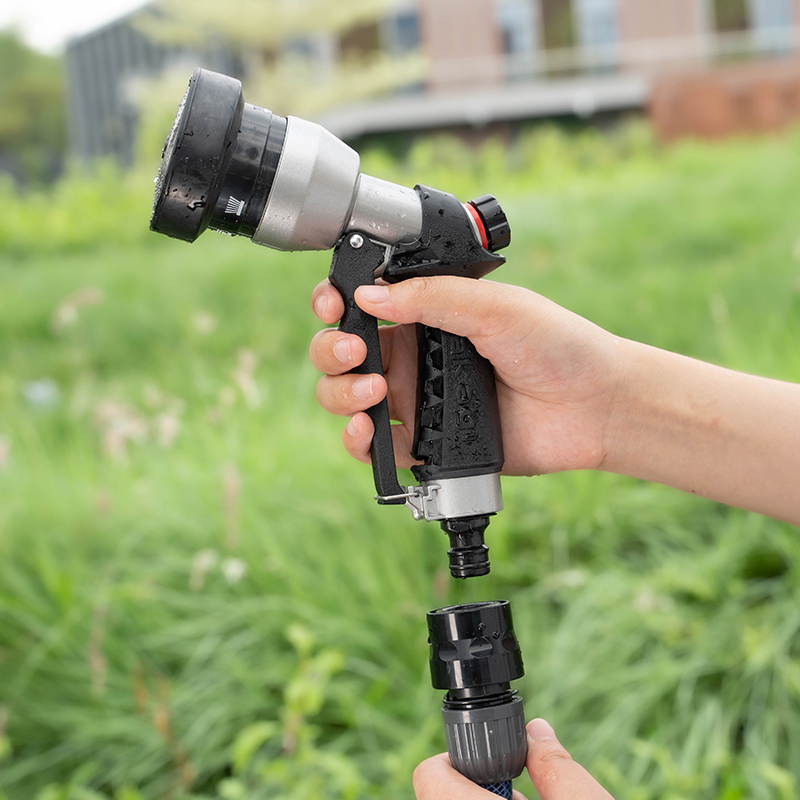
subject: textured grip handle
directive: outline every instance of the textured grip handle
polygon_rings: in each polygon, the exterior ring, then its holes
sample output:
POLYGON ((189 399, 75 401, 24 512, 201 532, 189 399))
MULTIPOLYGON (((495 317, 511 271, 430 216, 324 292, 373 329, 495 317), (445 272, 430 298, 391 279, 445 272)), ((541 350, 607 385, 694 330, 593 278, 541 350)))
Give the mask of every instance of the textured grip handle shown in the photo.
POLYGON ((431 480, 499 472, 503 464, 503 448, 494 373, 490 362, 478 354, 474 346, 468 339, 434 328, 418 325, 418 401, 413 450, 414 457, 425 462, 423 466, 412 468, 418 480, 431 480))

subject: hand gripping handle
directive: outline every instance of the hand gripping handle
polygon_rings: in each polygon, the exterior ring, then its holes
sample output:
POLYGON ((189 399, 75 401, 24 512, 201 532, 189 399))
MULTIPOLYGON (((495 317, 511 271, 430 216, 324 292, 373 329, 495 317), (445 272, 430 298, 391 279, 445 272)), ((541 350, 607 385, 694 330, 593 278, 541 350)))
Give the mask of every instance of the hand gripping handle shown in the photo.
MULTIPOLYGON (((468 339, 431 327, 418 325, 418 395, 413 456, 425 463, 412 469, 419 481, 430 481, 500 472, 503 461, 503 451, 494 375, 491 364, 479 354, 468 339)), ((366 360, 352 371, 358 374, 383 374, 377 320, 356 306, 354 294, 359 285, 374 285, 374 272, 384 262, 385 252, 363 234, 354 233, 344 237, 335 250, 329 277, 332 284, 341 294, 345 307, 339 330, 360 336, 367 346, 366 360)), ((388 403, 385 399, 366 411, 373 421, 374 431, 371 452, 374 479, 379 501, 384 504, 404 504, 407 494, 397 479, 388 403)), ((443 516, 469 516, 473 511, 468 508, 451 513, 443 516)))
MULTIPOLYGON (((375 427, 371 452, 374 478, 379 502, 386 504, 408 503, 418 518, 445 520, 474 520, 464 531, 459 523, 447 529, 457 551, 484 545, 473 538, 473 527, 485 528, 489 516, 502 507, 497 479, 503 463, 503 449, 494 374, 491 364, 481 356, 468 339, 431 327, 418 325, 418 400, 412 456, 423 463, 412 470, 422 489, 403 490, 397 479, 387 401, 367 410, 375 427)), ((504 262, 504 258, 487 249, 486 229, 497 230, 505 246, 510 232, 499 204, 488 196, 472 202, 473 214, 450 194, 418 185, 422 212, 422 230, 417 242, 396 246, 389 259, 383 249, 361 232, 348 233, 335 248, 329 279, 345 300, 345 312, 339 330, 359 335, 367 344, 367 360, 353 372, 382 374, 377 321, 356 306, 354 296, 357 286, 374 284, 374 272, 381 266, 384 279, 392 283, 427 275, 453 275, 478 279, 504 262), (484 216, 492 208, 490 223, 482 234, 469 217, 484 216)))

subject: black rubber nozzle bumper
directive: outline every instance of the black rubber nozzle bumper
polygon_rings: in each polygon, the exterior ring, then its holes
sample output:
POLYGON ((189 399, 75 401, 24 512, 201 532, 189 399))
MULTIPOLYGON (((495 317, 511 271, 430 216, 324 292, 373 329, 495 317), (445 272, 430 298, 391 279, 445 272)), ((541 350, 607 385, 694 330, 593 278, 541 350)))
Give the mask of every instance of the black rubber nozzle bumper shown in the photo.
POLYGON ((162 152, 162 161, 156 180, 156 188, 150 224, 151 230, 192 243, 209 227, 228 233, 252 237, 260 222, 267 203, 285 138, 286 119, 267 110, 244 102, 241 83, 236 79, 203 69, 195 69, 162 152))

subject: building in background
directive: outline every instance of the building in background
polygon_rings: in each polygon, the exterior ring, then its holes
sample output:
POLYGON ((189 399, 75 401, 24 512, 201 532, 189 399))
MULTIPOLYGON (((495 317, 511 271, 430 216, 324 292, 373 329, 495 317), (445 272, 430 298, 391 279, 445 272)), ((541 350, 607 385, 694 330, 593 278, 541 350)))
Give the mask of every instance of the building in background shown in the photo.
POLYGON ((138 113, 132 90, 133 83, 142 78, 156 76, 175 63, 195 60, 215 70, 232 74, 241 72, 241 61, 232 53, 219 48, 208 48, 202 51, 170 46, 154 41, 141 32, 130 15, 69 42, 65 56, 70 154, 84 161, 104 157, 111 157, 128 166, 134 157, 138 113))
MULTIPOLYGON (((688 133, 715 136, 742 129, 772 129, 800 116, 800 71, 793 59, 800 49, 800 0, 398 0, 379 22, 360 27, 345 36, 320 33, 285 43, 297 56, 318 67, 319 76, 346 51, 376 49, 395 56, 419 51, 425 58, 425 75, 401 84, 393 94, 327 110, 317 118, 335 133, 348 140, 385 132, 486 127, 490 124, 569 116, 588 118, 600 113, 652 108, 652 118, 665 139, 688 133)), ((192 56, 205 66, 241 76, 244 62, 236 53, 210 47, 191 52, 150 42, 127 18, 72 42, 67 52, 72 151, 84 159, 104 154, 131 160, 136 115, 125 91, 125 82, 136 74, 156 74, 168 64, 192 56)))

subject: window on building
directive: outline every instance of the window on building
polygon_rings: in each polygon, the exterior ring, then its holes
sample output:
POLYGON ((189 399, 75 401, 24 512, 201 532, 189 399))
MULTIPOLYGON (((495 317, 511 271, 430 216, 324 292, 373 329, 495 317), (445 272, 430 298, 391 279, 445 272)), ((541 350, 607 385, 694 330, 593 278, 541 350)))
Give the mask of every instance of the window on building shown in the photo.
POLYGON ((576 0, 575 14, 576 18, 577 38, 580 44, 585 47, 602 48, 612 46, 617 43, 617 0, 576 0))
POLYGON ((316 49, 314 40, 310 38, 295 38, 287 41, 284 46, 284 50, 285 54, 293 58, 310 62, 313 61, 316 55, 316 49))
POLYGON ((785 52, 791 50, 793 37, 793 18, 791 0, 750 0, 750 17, 757 45, 764 50, 778 52, 785 52))
POLYGON ((339 51, 343 59, 353 58, 358 59, 377 52, 380 46, 380 33, 378 23, 370 22, 352 28, 342 35, 339 40, 339 51))
POLYGON ((419 16, 415 10, 405 10, 390 15, 385 19, 383 27, 383 37, 386 50, 395 55, 402 55, 415 52, 419 49, 420 43, 419 16))
POLYGON ((312 36, 295 38, 287 41, 283 47, 283 56, 292 62, 294 70, 302 70, 315 80, 327 78, 335 62, 336 56, 336 45, 332 37, 326 33, 321 33, 312 36))
POLYGON ((540 0, 542 32, 542 44, 545 49, 557 49, 574 47, 576 43, 575 27, 571 0, 540 0))
POLYGON ((722 33, 744 31, 749 29, 750 20, 749 9, 749 0, 714 0, 714 19, 716 30, 722 33))
POLYGON ((536 19, 532 0, 500 0, 497 6, 497 21, 502 37, 502 46, 504 54, 513 56, 531 53, 537 48, 538 38, 536 27, 536 19))
MULTIPOLYGON (((392 56, 399 57, 407 56, 419 52, 421 43, 419 15, 414 7, 409 7, 397 9, 383 18, 380 26, 381 42, 384 52, 392 56)), ((415 94, 424 91, 424 81, 415 81, 403 85, 395 90, 397 94, 415 94)))
POLYGON ((575 16, 578 42, 584 50, 583 56, 587 67, 593 70, 603 71, 612 70, 616 67, 617 19, 617 0, 575 0, 575 16))
POLYGON ((534 67, 535 54, 538 48, 537 18, 534 12, 533 0, 499 0, 496 9, 496 19, 502 42, 502 49, 505 56, 505 74, 509 81, 529 79, 534 67))
POLYGON ((790 28, 793 23, 791 0, 751 0, 751 12, 753 27, 757 29, 769 29, 790 28))

